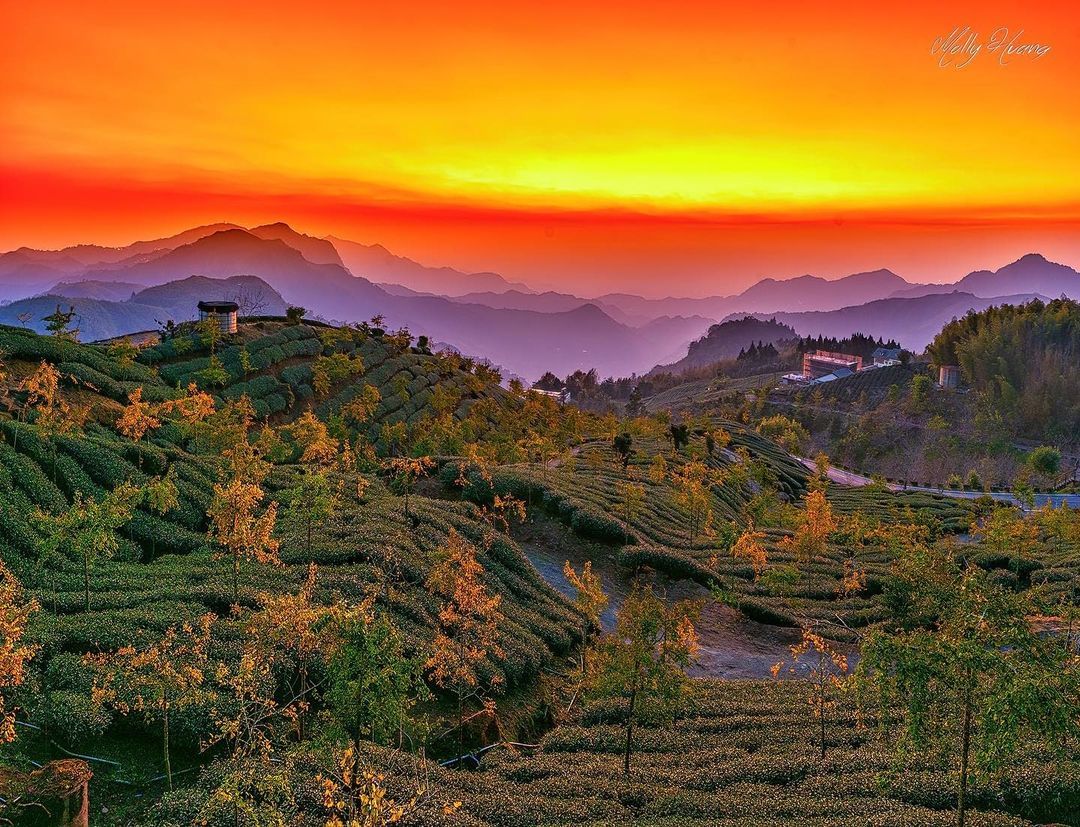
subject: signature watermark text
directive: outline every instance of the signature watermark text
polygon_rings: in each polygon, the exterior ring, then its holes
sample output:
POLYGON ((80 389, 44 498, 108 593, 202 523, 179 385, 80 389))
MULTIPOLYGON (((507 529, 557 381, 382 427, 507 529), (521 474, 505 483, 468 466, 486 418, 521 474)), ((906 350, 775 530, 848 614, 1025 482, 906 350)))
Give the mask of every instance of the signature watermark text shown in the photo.
POLYGON ((931 55, 938 56, 938 67, 963 69, 984 53, 995 57, 1000 65, 1005 66, 1018 59, 1037 60, 1045 56, 1051 49, 1050 45, 1023 40, 1024 29, 1013 31, 1003 26, 996 29, 986 38, 969 26, 954 28, 949 34, 935 38, 930 50, 931 55))

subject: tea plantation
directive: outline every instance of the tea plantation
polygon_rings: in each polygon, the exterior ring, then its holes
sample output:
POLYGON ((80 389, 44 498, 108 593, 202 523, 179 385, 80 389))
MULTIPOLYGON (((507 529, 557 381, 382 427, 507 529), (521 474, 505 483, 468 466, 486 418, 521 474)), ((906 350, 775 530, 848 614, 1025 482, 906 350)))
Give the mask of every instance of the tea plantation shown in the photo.
MULTIPOLYGON (((1070 622, 1080 584, 1080 536, 1064 511, 1001 524, 994 538, 968 533, 994 511, 984 503, 825 485, 775 442, 739 423, 701 417, 685 430, 663 418, 605 419, 501 383, 496 371, 453 353, 434 354, 406 333, 260 318, 225 339, 187 328, 149 349, 87 345, 0 326, 0 550, 6 599, 4 654, 21 641, 27 661, 0 682, 12 737, 0 738, 0 819, 48 825, 50 817, 24 809, 10 784, 50 761, 75 755, 92 762, 91 824, 224 825, 627 825, 944 825, 954 823, 956 778, 949 761, 927 755, 896 756, 893 734, 831 682, 823 759, 807 679, 768 682, 697 679, 664 687, 681 701, 676 715, 637 724, 633 771, 622 774, 625 703, 596 697, 589 685, 598 645, 616 645, 585 601, 571 602, 547 583, 524 555, 518 520, 558 520, 571 541, 614 558, 626 580, 656 572, 696 583, 752 621, 813 630, 853 652, 899 605, 889 591, 904 549, 892 533, 909 534, 988 575, 1004 594, 1038 594, 1053 635, 1070 622), (108 658, 161 654, 176 634, 193 636, 206 624, 197 667, 178 670, 179 696, 131 697, 132 685, 102 682, 108 658), (295 653, 284 659, 251 625, 257 617, 297 633, 295 653), (376 711, 408 694, 395 725, 377 735, 376 711), (141 492, 122 518, 94 508, 126 491, 141 492), (79 514, 78 530, 50 546, 50 530, 79 514), (380 650, 371 630, 377 618, 395 642, 380 650), (760 547, 760 560, 734 552, 748 537, 760 547), (16 604, 34 601, 23 624, 16 604), (166 480, 172 496, 150 496, 166 480), (352 705, 334 699, 344 685, 352 705)), ((969 825, 1080 823, 1080 765, 1020 736, 1021 760, 971 782, 969 825)), ((667 632, 647 652, 665 651, 667 632)))
MULTIPOLYGON (((791 537, 798 510, 790 505, 806 495, 807 469, 772 442, 733 422, 718 422, 732 437, 727 452, 706 456, 701 436, 693 436, 690 448, 715 475, 706 492, 709 526, 690 536, 691 517, 680 497, 679 470, 692 460, 693 453, 672 451, 670 442, 649 434, 633 440, 635 451, 625 472, 609 441, 586 441, 568 461, 501 467, 489 484, 479 483, 464 493, 482 502, 496 493, 516 495, 562 520, 581 536, 620 546, 620 560, 631 570, 644 566, 726 590, 726 598, 754 620, 793 627, 810 622, 829 622, 834 637, 851 638, 852 630, 885 618, 880 587, 892 557, 874 542, 857 545, 837 537, 826 553, 815 557, 798 577, 785 579, 757 578, 749 562, 732 557, 731 546, 755 513, 772 570, 789 573, 799 561, 783 541, 791 537), (846 563, 858 567, 867 577, 866 589, 846 596, 841 588, 846 563), (661 480, 653 473, 658 457, 667 470, 661 480), (641 488, 636 500, 628 500, 627 485, 641 488), (765 497, 761 492, 774 489, 778 498, 765 497)), ((903 522, 920 523, 935 537, 969 530, 975 513, 971 503, 928 494, 880 492, 832 487, 827 495, 837 517, 860 514, 869 526, 903 522)), ((447 468, 447 477, 456 476, 456 469, 447 468)))

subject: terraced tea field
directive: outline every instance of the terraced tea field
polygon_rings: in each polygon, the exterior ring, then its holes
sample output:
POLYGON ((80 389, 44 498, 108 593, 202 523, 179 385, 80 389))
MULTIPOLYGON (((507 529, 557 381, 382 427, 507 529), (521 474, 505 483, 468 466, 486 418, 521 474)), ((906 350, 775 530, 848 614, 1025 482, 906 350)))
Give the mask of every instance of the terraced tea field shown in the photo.
MULTIPOLYGON (((511 493, 561 520, 583 538, 613 545, 622 566, 630 572, 645 565, 672 577, 720 587, 726 600, 753 619, 789 627, 810 623, 826 624, 837 638, 852 638, 853 631, 885 617, 880 584, 891 558, 878 547, 856 547, 837 540, 826 555, 801 563, 784 542, 791 537, 797 510, 778 501, 768 514, 769 523, 759 520, 770 568, 788 573, 797 567, 803 574, 784 581, 756 578, 750 563, 732 558, 731 545, 745 528, 762 486, 746 473, 731 450, 745 451, 759 476, 763 475, 784 499, 795 503, 806 493, 807 470, 775 444, 734 423, 719 423, 732 435, 730 450, 707 458, 700 437, 693 437, 691 448, 722 481, 707 487, 712 529, 690 536, 691 517, 679 499, 678 470, 691 460, 688 453, 673 454, 669 443, 654 436, 634 439, 634 452, 626 472, 608 441, 585 442, 574 455, 546 464, 503 466, 493 473, 494 492, 511 493), (866 589, 846 596, 841 586, 846 564, 857 566, 867 577, 866 589), (665 479, 658 481, 652 471, 659 456, 667 468, 665 479), (641 487, 637 495, 627 495, 628 485, 641 487)), ((919 493, 903 494, 831 487, 828 496, 838 516, 863 515, 869 523, 915 522, 925 524, 935 535, 968 531, 974 514, 972 504, 919 493)), ((487 486, 479 485, 465 494, 481 500, 492 493, 487 486)), ((458 474, 448 467, 447 480, 458 474)))
MULTIPOLYGON (((588 709, 577 724, 560 726, 542 740, 538 754, 518 755, 503 750, 486 759, 483 771, 460 782, 465 812, 476 820, 463 823, 504 827, 568 824, 608 827, 631 824, 653 827, 714 827, 718 825, 829 825, 833 827, 953 825, 953 776, 932 761, 916 758, 910 766, 899 770, 874 729, 857 727, 851 700, 843 698, 827 722, 827 757, 822 761, 816 751, 814 722, 807 705, 805 686, 797 683, 699 681, 686 713, 672 726, 640 728, 630 777, 621 775, 622 733, 615 710, 600 705, 588 709)), ((982 827, 1026 824, 1028 820, 1074 822, 1080 798, 1079 768, 1040 761, 1037 750, 1028 756, 1023 770, 1006 775, 996 784, 979 784, 973 792, 976 810, 969 814, 969 824, 982 827)))
MULTIPOLYGON (((911 492, 828 486, 823 501, 805 466, 772 441, 734 422, 693 420, 687 446, 675 451, 660 418, 618 421, 590 416, 536 395, 501 388, 492 371, 452 355, 433 356, 400 336, 263 320, 213 347, 187 334, 140 353, 80 345, 0 327, 8 380, 0 400, 0 553, 37 605, 24 634, 34 653, 25 683, 3 697, 18 711, 18 739, 0 757, 23 768, 73 752, 95 756, 96 824, 244 824, 236 808, 206 816, 240 772, 259 788, 234 792, 257 809, 272 800, 289 825, 325 825, 321 780, 343 740, 321 693, 335 667, 314 655, 303 678, 317 689, 307 738, 293 722, 272 731, 274 759, 209 743, 221 707, 255 702, 255 690, 222 682, 245 662, 253 616, 266 600, 300 593, 314 564, 313 604, 344 612, 368 603, 401 634, 400 662, 418 660, 426 678, 410 752, 388 753, 350 731, 373 766, 388 770, 387 788, 407 798, 415 770, 431 782, 419 806, 392 823, 427 825, 655 824, 944 825, 951 821, 953 781, 938 763, 920 759, 900 772, 874 732, 857 727, 850 697, 829 710, 827 758, 815 758, 806 682, 692 681, 691 699, 671 725, 640 727, 632 775, 620 775, 621 709, 581 697, 574 687, 584 624, 560 564, 592 562, 612 600, 592 638, 611 628, 634 578, 645 574, 669 599, 702 598, 699 657, 690 674, 760 676, 788 654, 804 626, 812 626, 852 654, 863 631, 891 617, 885 594, 893 558, 884 528, 915 523, 932 539, 966 534, 983 504, 911 492), (184 780, 171 795, 162 790, 160 719, 102 703, 93 655, 152 645, 206 616, 210 635, 191 701, 172 711, 167 737, 184 780), (270 539, 280 545, 280 563, 242 559, 235 575, 228 551, 210 538, 211 514, 228 468, 220 455, 249 433, 231 419, 244 396, 257 414, 249 436, 269 460, 258 499, 280 505, 270 539), (490 689, 492 711, 466 691, 459 704, 431 670, 440 635, 465 612, 482 612, 486 595, 497 601, 494 640, 464 666, 460 686, 490 689), (83 559, 78 533, 51 550, 47 525, 129 484, 141 490, 164 478, 175 486, 175 501, 159 507, 148 497, 115 526, 106 515, 79 528, 115 541, 83 559), (452 593, 464 603, 451 612, 436 572, 444 569, 457 535, 476 549, 478 592, 452 593), (137 390, 161 420, 137 437, 120 436, 118 419, 137 390), (796 543, 813 501, 832 512, 820 549, 805 555, 796 543), (176 418, 166 404, 189 398, 189 383, 205 390, 219 420, 176 418), (496 743, 475 772, 449 771, 419 755, 455 756, 487 742, 496 743), (333 456, 326 463, 303 458, 296 427, 322 431, 333 456), (766 559, 763 569, 732 553, 734 542, 754 525, 766 559), (303 485, 322 473, 333 505, 309 505, 303 485), (57 368, 55 392, 26 383, 44 361, 57 368), (498 520, 509 494, 526 504, 525 522, 498 520), (404 484, 401 468, 423 457, 431 476, 404 484), (611 437, 625 427, 634 433, 625 465, 611 437), (710 453, 704 435, 723 428, 731 442, 710 453), (504 744, 540 732, 538 745, 518 748, 504 744), (352 466, 339 462, 345 440, 355 448, 352 466), (458 739, 455 712, 467 723, 458 739)), ((1024 772, 977 783, 971 825, 1019 825, 1022 818, 1069 820, 1080 784, 1076 763, 1053 764, 1037 750, 1024 757, 1024 772)), ((1080 590, 1080 556, 1070 522, 1046 520, 1028 556, 955 545, 1010 592, 1041 584, 1052 600, 1074 600, 1080 590)), ((291 691, 294 662, 280 661, 256 700, 274 705, 291 691)))
MULTIPOLYGON (((955 773, 926 756, 915 756, 905 765, 899 765, 869 718, 857 723, 851 698, 840 695, 826 722, 826 758, 819 755, 815 723, 808 707, 805 684, 794 682, 695 680, 692 699, 674 725, 637 727, 630 776, 622 774, 623 733, 617 708, 595 703, 544 736, 536 745, 498 748, 487 753, 478 771, 462 772, 422 764, 373 748, 367 756, 374 765, 396 768, 388 778, 389 794, 402 801, 411 787, 401 781, 411 773, 421 772, 427 790, 419 807, 397 822, 408 827, 539 827, 562 825, 586 827, 770 827, 781 824, 797 827, 950 827, 955 824, 955 773)), ((1056 762, 1033 746, 1023 749, 1023 766, 971 787, 966 823, 971 827, 1023 827, 1035 824, 1075 824, 1080 798, 1080 765, 1056 762)), ((317 788, 309 781, 326 760, 315 744, 291 758, 290 766, 299 777, 296 824, 313 827, 322 823, 303 815, 318 807, 317 788)), ((175 810, 177 824, 191 812, 181 807, 175 810)))

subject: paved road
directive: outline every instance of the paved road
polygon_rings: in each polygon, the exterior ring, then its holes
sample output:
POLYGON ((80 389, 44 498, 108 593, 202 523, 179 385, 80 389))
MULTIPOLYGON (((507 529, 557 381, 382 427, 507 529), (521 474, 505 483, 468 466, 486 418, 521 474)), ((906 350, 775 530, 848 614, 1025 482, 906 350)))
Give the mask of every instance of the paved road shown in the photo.
MULTIPOLYGON (((956 498, 973 499, 983 496, 983 492, 936 488, 910 485, 905 486, 895 483, 887 483, 887 488, 892 491, 918 491, 956 498)), ((830 466, 828 472, 829 481, 842 485, 854 487, 862 487, 872 483, 870 477, 830 466)), ((1059 507, 1063 504, 1070 508, 1080 509, 1080 494, 1036 494, 1034 500, 1037 508, 1049 503, 1054 507, 1059 507)), ((1017 498, 1010 492, 989 492, 989 496, 998 501, 1019 505, 1017 498)), ((815 461, 806 458, 794 457, 810 470, 816 470, 815 461)))

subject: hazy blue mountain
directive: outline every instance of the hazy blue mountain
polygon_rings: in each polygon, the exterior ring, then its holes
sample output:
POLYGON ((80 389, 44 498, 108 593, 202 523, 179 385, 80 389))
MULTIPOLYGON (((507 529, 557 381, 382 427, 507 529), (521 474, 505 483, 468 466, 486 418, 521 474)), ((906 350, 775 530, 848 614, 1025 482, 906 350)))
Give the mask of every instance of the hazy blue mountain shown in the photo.
MULTIPOLYGON (((636 329, 613 319, 593 304, 584 304, 567 312, 549 313, 453 302, 445 297, 419 294, 395 295, 337 264, 312 262, 290 244, 303 244, 310 254, 319 247, 283 226, 271 225, 257 230, 268 238, 234 227, 207 235, 167 251, 136 255, 131 261, 88 267, 83 273, 84 281, 113 281, 155 288, 139 292, 131 302, 107 302, 86 298, 72 300, 83 320, 84 338, 100 338, 145 328, 167 310, 174 319, 182 308, 186 319, 199 298, 218 298, 205 294, 207 283, 190 278, 222 279, 254 275, 278 292, 281 302, 305 307, 313 315, 333 321, 360 321, 381 313, 390 327, 406 326, 437 341, 446 342, 471 355, 491 360, 526 378, 534 378, 550 369, 563 374, 592 366, 604 374, 622 375, 644 371, 663 359, 676 356, 709 325, 704 318, 660 318, 636 329)), ((29 309, 37 319, 55 309, 56 300, 33 302, 29 309)), ((17 302, 8 312, 10 319, 29 306, 17 302)))
POLYGON ((49 289, 48 293, 69 298, 84 298, 101 299, 111 301, 125 301, 144 288, 142 285, 126 282, 117 282, 98 280, 84 280, 72 282, 58 282, 49 289))
POLYGON ((480 291, 501 292, 512 289, 524 292, 532 292, 527 285, 508 281, 498 274, 489 272, 467 273, 448 267, 430 267, 404 257, 396 255, 379 244, 366 245, 332 236, 326 239, 332 243, 352 273, 376 283, 398 285, 417 292, 454 297, 480 291))
POLYGON ((1040 296, 1031 293, 987 298, 975 296, 969 293, 953 292, 906 298, 888 298, 830 311, 782 312, 755 315, 759 318, 772 318, 795 329, 800 336, 829 336, 841 338, 859 332, 878 338, 897 340, 904 348, 920 353, 946 323, 972 310, 980 311, 994 304, 1020 303, 1040 296))
POLYGON ((0 308, 0 323, 20 325, 19 314, 28 313, 31 317, 26 326, 39 332, 45 332, 44 317, 53 313, 58 305, 75 308, 75 326, 80 330, 80 341, 92 341, 157 328, 160 322, 171 320, 178 322, 197 318, 197 303, 201 300, 234 300, 251 308, 253 302, 258 301, 257 312, 268 315, 283 315, 286 307, 284 300, 269 284, 253 276, 238 276, 222 279, 193 276, 188 278, 141 290, 124 300, 98 298, 86 295, 71 295, 75 290, 64 293, 53 291, 45 295, 20 300, 0 308))
POLYGON ((225 229, 236 229, 237 225, 222 223, 192 228, 167 237, 139 242, 119 247, 111 247, 89 244, 74 245, 55 251, 30 249, 25 247, 0 255, 0 300, 27 297, 47 290, 60 281, 71 283, 90 280, 85 274, 88 269, 106 270, 114 266, 124 267, 162 255, 179 246, 184 245, 225 229))
MULTIPOLYGON (((451 298, 457 303, 475 303, 501 309, 511 309, 532 310, 540 312, 565 312, 590 303, 600 307, 605 313, 621 323, 631 326, 642 326, 655 319, 664 317, 651 314, 634 314, 623 311, 619 306, 602 301, 585 299, 571 294, 552 291, 540 293, 529 293, 514 289, 503 292, 477 292, 451 298)), ((708 320, 704 316, 689 314, 694 317, 708 320)))
MULTIPOLYGON (((318 239, 278 222, 246 230, 230 224, 194 228, 172 236, 116 248, 81 245, 57 251, 16 250, 0 256, 0 298, 21 298, 41 293, 72 294, 93 333, 112 336, 115 328, 140 329, 150 314, 164 309, 174 316, 194 304, 208 285, 189 279, 194 276, 215 280, 254 275, 275 291, 274 306, 296 304, 329 321, 351 322, 382 314, 390 327, 405 326, 529 378, 550 370, 563 375, 576 369, 595 367, 601 374, 625 375, 685 357, 689 343, 703 335, 711 322, 745 312, 776 317, 802 333, 845 335, 856 330, 899 339, 910 347, 922 347, 945 320, 984 304, 973 291, 909 306, 881 304, 884 296, 912 287, 891 271, 881 270, 830 280, 805 276, 785 281, 765 279, 735 297, 649 299, 625 294, 611 294, 592 300, 557 292, 536 293, 493 273, 466 273, 446 267, 428 267, 379 247, 332 238, 318 239), (174 295, 141 295, 127 302, 131 290, 168 284, 174 295), (118 307, 93 305, 94 301, 110 302, 118 307)), ((964 280, 990 293, 1027 279, 1034 284, 1010 291, 1057 295, 1079 278, 1075 271, 1033 255, 993 273, 973 273, 964 280)), ((52 300, 32 306, 37 317, 53 311, 56 301, 52 300)))
POLYGON ((1080 273, 1066 265, 1049 261, 1042 254, 1031 253, 995 271, 982 270, 971 272, 955 284, 917 285, 895 293, 896 297, 909 297, 957 291, 969 293, 984 298, 1031 292, 1054 298, 1064 295, 1080 300, 1080 273))
POLYGON ((630 294, 612 293, 597 297, 596 302, 605 307, 617 307, 624 313, 634 317, 654 317, 660 315, 698 315, 718 320, 737 312, 769 312, 773 310, 830 310, 887 297, 910 284, 890 270, 877 270, 871 272, 859 273, 832 280, 806 275, 784 280, 769 278, 763 279, 737 295, 690 298, 648 299, 630 294))
POLYGON ((785 280, 766 278, 756 283, 733 299, 734 308, 740 311, 761 312, 773 309, 793 310, 832 310, 884 298, 909 285, 908 281, 888 270, 883 269, 874 271, 855 274, 832 280, 807 275, 785 280))

